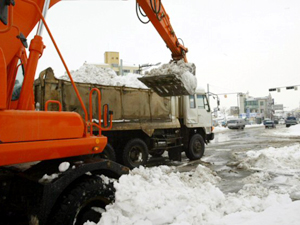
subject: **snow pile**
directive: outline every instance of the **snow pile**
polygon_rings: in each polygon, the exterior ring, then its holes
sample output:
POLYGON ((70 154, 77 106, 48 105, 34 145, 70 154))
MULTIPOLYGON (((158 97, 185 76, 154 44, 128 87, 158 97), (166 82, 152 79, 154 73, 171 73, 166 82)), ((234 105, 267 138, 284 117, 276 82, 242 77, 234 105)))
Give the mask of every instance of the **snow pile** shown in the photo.
POLYGON ((294 125, 288 128, 284 128, 279 131, 274 131, 274 135, 276 136, 293 137, 299 137, 300 135, 300 124, 296 124, 298 125, 294 125))
MULTIPOLYGON (((78 70, 74 71, 70 71, 72 77, 75 82, 84 83, 88 83, 104 85, 113 86, 121 86, 147 89, 147 87, 141 82, 136 78, 138 78, 142 76, 138 74, 129 74, 125 76, 118 76, 115 72, 115 71, 110 68, 105 68, 97 67, 96 65, 88 64, 83 64, 78 70)), ((68 81, 70 80, 66 72, 63 76, 59 77, 59 79, 67 80, 68 81)))
POLYGON ((150 76, 155 76, 173 74, 182 82, 185 88, 190 94, 194 94, 197 87, 197 80, 195 75, 195 64, 191 63, 185 63, 184 60, 179 60, 179 61, 166 64, 163 64, 161 67, 152 69, 151 71, 145 73, 145 75, 150 76))
POLYGON ((257 151, 250 151, 246 152, 246 155, 242 154, 243 155, 235 155, 238 162, 237 167, 241 169, 247 169, 262 170, 277 173, 287 174, 291 174, 300 173, 300 144, 291 146, 287 146, 280 148, 276 148, 272 147, 264 149, 257 151))
POLYGON ((230 130, 226 127, 221 127, 217 126, 219 127, 214 127, 214 128, 213 132, 216 133, 227 131, 230 130))
MULTIPOLYGON (((107 212, 103 213, 102 218, 98 225, 115 224, 155 225, 163 224, 186 225, 191 224, 196 225, 200 224, 211 225, 253 224, 292 225, 296 225, 300 219, 300 215, 298 212, 300 208, 300 201, 292 202, 287 194, 279 194, 267 189, 257 184, 249 184, 237 193, 224 194, 215 186, 221 179, 207 168, 199 165, 194 172, 179 173, 173 168, 165 166, 150 168, 144 168, 134 169, 129 175, 125 175, 120 178, 119 182, 115 182, 116 194, 116 200, 114 204, 107 206, 107 212), (271 218, 272 223, 265 223, 271 218)), ((92 222, 86 222, 85 225, 96 225, 92 222)))

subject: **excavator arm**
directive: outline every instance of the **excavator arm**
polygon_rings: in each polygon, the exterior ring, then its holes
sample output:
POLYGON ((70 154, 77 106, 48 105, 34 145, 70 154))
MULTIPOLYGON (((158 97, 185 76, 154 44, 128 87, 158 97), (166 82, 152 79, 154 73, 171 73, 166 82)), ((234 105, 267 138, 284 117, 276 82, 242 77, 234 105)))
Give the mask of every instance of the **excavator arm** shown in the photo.
POLYGON ((173 60, 177 61, 183 59, 186 63, 187 61, 186 54, 189 50, 181 44, 180 43, 170 22, 170 18, 165 10, 163 5, 160 0, 137 0, 137 9, 138 11, 140 6, 141 7, 157 31, 165 42, 167 46, 170 50, 172 52, 172 56, 173 60))
MULTIPOLYGON (((188 50, 185 46, 180 43, 170 22, 170 18, 165 10, 161 0, 136 0, 136 9, 137 15, 142 23, 147 23, 150 21, 156 29, 172 53, 173 65, 180 60, 184 60, 185 63, 187 63, 186 52, 187 54, 188 50), (145 22, 140 18, 141 16, 148 17, 149 21, 145 22)), ((176 70, 181 72, 179 73, 170 73, 166 74, 161 71, 163 70, 158 70, 156 74, 139 78, 141 82, 161 96, 165 97, 172 96, 177 96, 194 94, 195 88, 196 78, 191 73, 187 75, 186 71, 176 70)), ((195 73, 194 68, 189 72, 195 73)))

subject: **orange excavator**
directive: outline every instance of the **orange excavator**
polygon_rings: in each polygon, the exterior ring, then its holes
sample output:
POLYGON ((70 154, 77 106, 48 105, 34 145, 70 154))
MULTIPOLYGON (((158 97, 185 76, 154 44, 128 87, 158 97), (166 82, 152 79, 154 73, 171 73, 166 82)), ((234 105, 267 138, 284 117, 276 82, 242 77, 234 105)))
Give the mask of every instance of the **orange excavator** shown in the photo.
MULTIPOLYGON (((98 177, 102 175, 117 179, 123 174, 128 173, 128 169, 110 160, 94 157, 103 152, 107 146, 107 138, 100 132, 111 128, 113 114, 106 109, 101 113, 101 92, 97 89, 92 89, 90 95, 90 107, 87 111, 61 53, 58 48, 45 19, 48 10, 60 0, 0 0, 0 154, 0 224, 62 224, 66 225, 81 224, 88 220, 98 222, 101 216, 92 208, 97 207, 103 208, 114 199, 114 190, 112 184, 103 185, 103 181, 98 177), (46 104, 45 111, 39 111, 35 104, 33 89, 33 84, 39 59, 43 54, 45 48, 41 34, 44 28, 50 37, 67 72, 85 114, 84 118, 74 112, 62 112, 60 102, 50 100, 46 104), (103 123, 110 123, 109 127, 94 123, 92 116, 87 113, 92 111, 92 98, 93 92, 97 94, 99 118, 103 118, 103 123), (38 22, 39 24, 37 33, 28 46, 26 38, 38 22), (48 111, 48 104, 58 104, 59 111, 48 111), (95 128, 99 129, 99 134, 96 136, 92 133, 95 128), (26 53, 27 47, 29 51, 29 57, 26 53)), ((160 0, 137 0, 137 11, 148 17, 171 51, 173 60, 186 59, 187 48, 180 44, 170 23, 169 18, 160 0)), ((179 80, 173 83, 178 91, 182 94, 184 89, 179 80)), ((150 87, 154 85, 152 81, 146 79, 144 83, 150 87)), ((167 81, 162 76, 162 80, 167 81)))

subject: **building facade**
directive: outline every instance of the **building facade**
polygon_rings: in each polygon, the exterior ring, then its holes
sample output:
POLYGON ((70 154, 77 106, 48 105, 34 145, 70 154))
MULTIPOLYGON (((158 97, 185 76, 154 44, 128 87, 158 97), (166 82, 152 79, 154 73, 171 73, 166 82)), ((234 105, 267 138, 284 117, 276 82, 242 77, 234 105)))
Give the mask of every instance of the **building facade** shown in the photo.
POLYGON ((273 112, 274 112, 273 108, 274 102, 270 93, 269 96, 263 97, 251 97, 247 95, 249 94, 240 94, 239 97, 240 111, 240 115, 246 115, 247 118, 258 118, 262 120, 266 118, 272 118, 273 112))
POLYGON ((123 65, 123 63, 119 56, 119 52, 105 52, 104 55, 104 64, 94 64, 95 66, 103 68, 110 68, 114 70, 118 75, 126 75, 130 73, 135 73, 137 74, 139 70, 139 68, 140 67, 136 66, 123 65))

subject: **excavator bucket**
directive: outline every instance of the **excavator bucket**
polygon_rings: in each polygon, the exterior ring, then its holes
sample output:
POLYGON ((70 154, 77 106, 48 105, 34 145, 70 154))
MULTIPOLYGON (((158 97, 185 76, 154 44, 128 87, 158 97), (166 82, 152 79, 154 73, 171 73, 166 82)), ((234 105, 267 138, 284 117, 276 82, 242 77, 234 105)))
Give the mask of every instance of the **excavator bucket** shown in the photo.
POLYGON ((193 94, 186 86, 181 79, 179 79, 177 75, 173 74, 168 74, 166 75, 152 75, 146 76, 139 78, 138 79, 148 87, 158 94, 160 96, 164 97, 175 96, 188 95, 193 94))
POLYGON ((180 61, 168 63, 163 65, 159 68, 153 69, 144 76, 138 79, 148 87, 158 94, 160 96, 165 97, 174 96, 189 95, 193 95, 197 86, 197 80, 195 74, 196 66, 192 63, 185 63, 184 60, 180 60, 180 61))

